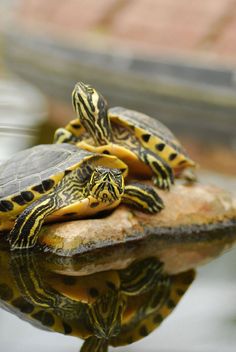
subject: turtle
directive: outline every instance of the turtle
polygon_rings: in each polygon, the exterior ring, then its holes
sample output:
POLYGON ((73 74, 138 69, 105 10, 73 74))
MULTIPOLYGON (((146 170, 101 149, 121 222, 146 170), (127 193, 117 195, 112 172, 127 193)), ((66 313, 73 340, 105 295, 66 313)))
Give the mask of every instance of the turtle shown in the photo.
POLYGON ((116 207, 121 201, 141 210, 153 213, 160 211, 163 207, 163 203, 154 188, 151 186, 135 182, 129 182, 126 186, 123 179, 127 176, 128 170, 127 165, 116 157, 87 151, 74 145, 62 143, 64 144, 51 144, 39 145, 19 152, 0 165, 0 231, 11 229, 9 236, 9 241, 12 249, 30 248, 35 246, 40 229, 45 220, 54 221, 87 217, 116 207))
POLYGON ((175 177, 182 177, 187 179, 194 180, 194 176, 188 171, 196 166, 195 162, 190 158, 178 140, 166 126, 159 121, 143 113, 121 107, 108 108, 107 102, 101 94, 93 87, 78 81, 72 93, 72 102, 77 118, 69 122, 64 128, 60 128, 55 131, 54 139, 54 143, 70 143, 75 144, 89 151, 115 155, 125 162, 129 167, 129 174, 136 177, 144 177, 148 178, 152 177, 155 185, 161 189, 165 189, 169 190, 174 181, 175 177))
POLYGON ((0 279, 0 305, 40 328, 82 338, 85 340, 80 352, 106 352, 109 345, 118 346, 130 344, 146 336, 158 326, 171 313, 194 279, 194 270, 175 275, 167 275, 163 270, 163 265, 158 258, 150 257, 134 262, 124 269, 105 271, 83 276, 71 276, 48 271, 32 252, 24 252, 3 252, 1 256, 2 260, 0 264, 2 275, 0 279))

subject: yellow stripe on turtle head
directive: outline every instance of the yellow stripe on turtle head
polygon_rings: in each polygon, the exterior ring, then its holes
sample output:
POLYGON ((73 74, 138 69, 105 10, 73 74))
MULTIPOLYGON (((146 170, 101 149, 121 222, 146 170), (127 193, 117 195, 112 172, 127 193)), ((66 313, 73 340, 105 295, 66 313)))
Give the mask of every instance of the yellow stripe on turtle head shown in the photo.
POLYGON ((110 139, 111 135, 111 128, 110 123, 107 112, 107 103, 103 96, 92 87, 81 82, 78 82, 75 87, 72 93, 72 103, 75 110, 78 118, 85 129, 93 138, 97 145, 102 144, 107 144, 110 139))
POLYGON ((121 198, 124 192, 124 179, 121 170, 117 169, 110 169, 102 167, 96 167, 89 181, 88 187, 89 187, 91 195, 100 202, 107 203, 112 203, 117 200, 121 200, 121 198))

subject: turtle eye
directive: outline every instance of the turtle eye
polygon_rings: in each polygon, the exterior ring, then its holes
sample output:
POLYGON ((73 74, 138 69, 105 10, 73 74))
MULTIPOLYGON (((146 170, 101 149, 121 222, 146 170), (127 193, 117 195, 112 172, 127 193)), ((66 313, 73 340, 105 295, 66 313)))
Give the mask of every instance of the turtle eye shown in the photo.
POLYGON ((98 99, 97 106, 99 110, 105 112, 107 108, 107 105, 105 100, 99 93, 98 99))
POLYGON ((99 106, 102 110, 104 107, 104 103, 102 99, 101 98, 99 106))
POLYGON ((89 84, 87 86, 88 93, 92 95, 94 92, 94 91, 93 87, 89 84))

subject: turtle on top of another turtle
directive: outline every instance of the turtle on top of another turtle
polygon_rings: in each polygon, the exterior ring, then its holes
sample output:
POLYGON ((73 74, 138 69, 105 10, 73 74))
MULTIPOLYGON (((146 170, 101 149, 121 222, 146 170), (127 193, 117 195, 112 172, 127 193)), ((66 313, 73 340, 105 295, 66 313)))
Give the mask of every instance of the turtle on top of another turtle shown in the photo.
POLYGON ((184 149, 176 138, 169 129, 156 119, 150 117, 142 113, 121 107, 108 108, 107 103, 103 96, 92 87, 81 82, 76 84, 72 94, 72 103, 77 115, 77 118, 68 123, 66 127, 57 129, 54 138, 54 143, 71 143, 90 151, 108 154, 115 155, 126 163, 129 167, 129 175, 137 177, 153 177, 154 184, 161 189, 169 189, 174 182, 174 178, 181 176, 186 168, 191 168, 195 167, 195 162, 189 157, 184 149))
POLYGON ((153 214, 163 208, 163 204, 157 193, 151 186, 135 182, 125 185, 124 180, 128 173, 126 164, 114 156, 89 152, 69 144, 51 144, 49 145, 41 145, 24 150, 16 154, 0 166, 0 231, 12 229, 9 235, 11 249, 26 248, 33 247, 36 243, 39 232, 44 221, 55 221, 87 217, 102 211, 111 209, 119 205, 121 201, 142 210, 153 214))
POLYGON ((37 146, 18 153, 0 166, 0 230, 11 230, 9 237, 11 249, 34 247, 39 233, 44 221, 58 221, 70 219, 87 217, 96 213, 116 207, 121 201, 131 205, 140 210, 155 213, 164 208, 163 202, 153 187, 147 184, 130 181, 133 178, 153 176, 155 185, 162 189, 169 189, 174 182, 174 177, 179 176, 184 169, 195 165, 170 131, 158 121, 138 112, 117 107, 108 110, 106 102, 102 95, 90 86, 80 82, 75 87, 72 94, 72 101, 78 117, 69 123, 65 128, 58 129, 55 133, 55 144, 37 146), (125 176, 129 176, 129 181, 125 185, 124 180, 125 176))

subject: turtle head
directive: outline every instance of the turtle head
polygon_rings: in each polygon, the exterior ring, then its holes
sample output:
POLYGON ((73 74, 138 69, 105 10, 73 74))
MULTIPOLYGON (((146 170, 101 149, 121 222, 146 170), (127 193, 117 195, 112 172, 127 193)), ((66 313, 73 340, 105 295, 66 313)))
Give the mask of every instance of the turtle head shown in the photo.
POLYGON ((126 300, 121 297, 121 292, 114 291, 110 289, 107 293, 97 298, 94 304, 91 305, 89 309, 88 319, 89 325, 95 336, 108 340, 110 337, 116 336, 120 333, 121 325, 121 321, 126 304, 126 300))
POLYGON ((97 145, 101 145, 108 144, 110 139, 111 131, 110 123, 107 112, 108 110, 107 103, 103 96, 92 87, 81 82, 78 82, 75 87, 72 93, 72 103, 75 111, 81 123, 85 129, 93 138, 96 144, 97 145))
POLYGON ((120 201, 124 191, 124 179, 121 170, 117 169, 111 169, 103 167, 96 167, 93 172, 90 179, 89 185, 88 185, 91 195, 100 202, 110 204, 116 201, 120 201))

